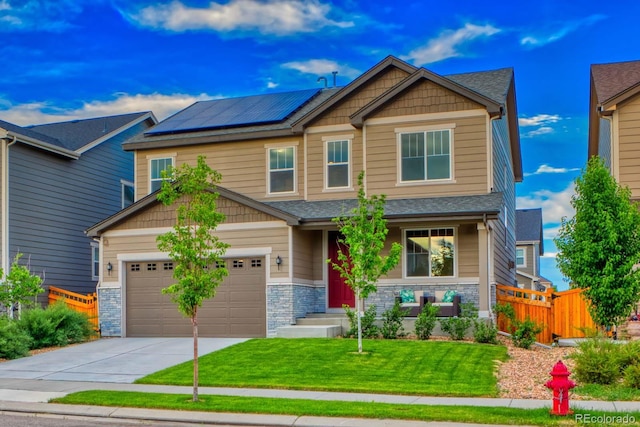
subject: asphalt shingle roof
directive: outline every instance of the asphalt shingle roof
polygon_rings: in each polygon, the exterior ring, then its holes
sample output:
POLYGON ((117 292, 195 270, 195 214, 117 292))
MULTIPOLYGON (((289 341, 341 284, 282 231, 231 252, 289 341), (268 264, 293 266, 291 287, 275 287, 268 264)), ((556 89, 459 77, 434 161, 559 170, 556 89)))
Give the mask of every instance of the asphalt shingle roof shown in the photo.
POLYGON ((591 66, 591 71, 598 103, 604 103, 632 87, 640 84, 640 61, 623 62, 602 64, 595 64, 591 66))
POLYGON ((148 114, 147 112, 134 113, 112 116, 87 119, 39 125, 29 126, 28 128, 48 136, 57 140, 59 145, 70 150, 77 150, 94 141, 124 126, 142 116, 148 114))
POLYGON ((57 146, 61 147, 66 148, 63 143, 59 140, 53 137, 37 132, 26 127, 22 127, 2 120, 0 120, 0 127, 14 134, 21 135, 29 138, 34 139, 51 144, 57 146))
POLYGON ((500 104, 505 104, 510 84, 513 77, 513 68, 503 68, 495 70, 446 75, 444 77, 472 90, 500 104))
MULTIPOLYGON (((503 193, 492 193, 484 195, 406 199, 387 199, 385 207, 385 217, 435 216, 456 215, 468 215, 500 212, 503 201, 503 193)), ((304 221, 311 221, 326 220, 349 213, 357 204, 356 198, 346 200, 310 201, 303 200, 264 202, 264 204, 300 218, 304 221)))
POLYGON ((516 210, 516 242, 540 242, 540 253, 544 253, 543 244, 543 228, 542 211, 539 207, 535 209, 522 209, 516 210))

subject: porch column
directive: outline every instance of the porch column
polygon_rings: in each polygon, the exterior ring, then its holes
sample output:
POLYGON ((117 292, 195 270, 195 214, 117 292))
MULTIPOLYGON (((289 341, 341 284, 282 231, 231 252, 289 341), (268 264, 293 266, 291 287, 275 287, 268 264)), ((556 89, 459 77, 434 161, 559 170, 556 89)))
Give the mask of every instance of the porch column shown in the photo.
POLYGON ((479 317, 488 317, 490 312, 490 298, 489 275, 489 269, 488 234, 487 226, 483 223, 477 223, 478 241, 478 255, 479 297, 479 317))

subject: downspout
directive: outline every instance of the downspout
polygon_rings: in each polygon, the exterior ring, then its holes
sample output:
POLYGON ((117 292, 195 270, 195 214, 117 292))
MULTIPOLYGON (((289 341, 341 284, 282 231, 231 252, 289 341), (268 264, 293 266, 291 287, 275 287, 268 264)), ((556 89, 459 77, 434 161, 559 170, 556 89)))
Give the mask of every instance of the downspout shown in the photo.
POLYGON ((491 246, 490 229, 487 218, 487 214, 485 212, 483 215, 483 224, 484 224, 487 236, 486 235, 487 243, 487 260, 488 264, 486 270, 486 275, 485 279, 487 284, 487 289, 489 293, 488 298, 488 318, 493 320, 494 322, 491 303, 492 302, 491 297, 490 271, 491 263, 491 255, 490 248, 491 246))
MULTIPOLYGON (((17 138, 14 134, 10 137, 7 132, 5 136, 1 137, 2 143, 1 151, 2 161, 1 167, 2 167, 1 200, 1 210, 0 241, 2 254, 1 255, 1 267, 4 272, 8 273, 10 265, 9 258, 9 175, 9 147, 17 142, 17 138)), ((8 316, 13 318, 13 311, 9 309, 8 316)))

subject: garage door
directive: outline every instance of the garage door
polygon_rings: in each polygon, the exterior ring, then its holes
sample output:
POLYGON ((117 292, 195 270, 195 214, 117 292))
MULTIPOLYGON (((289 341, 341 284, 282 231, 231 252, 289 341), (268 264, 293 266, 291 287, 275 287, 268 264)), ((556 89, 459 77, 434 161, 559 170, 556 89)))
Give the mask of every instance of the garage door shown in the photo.
MULTIPOLYGON (((198 311, 199 337, 266 337, 266 294, 264 258, 225 259, 229 274, 218 288, 214 298, 205 301, 198 311)), ((161 293, 161 289, 175 283, 173 276, 173 263, 162 261, 127 262, 126 293, 126 335, 130 337, 179 337, 192 336, 191 322, 178 311, 177 305, 170 300, 170 296, 161 293)))

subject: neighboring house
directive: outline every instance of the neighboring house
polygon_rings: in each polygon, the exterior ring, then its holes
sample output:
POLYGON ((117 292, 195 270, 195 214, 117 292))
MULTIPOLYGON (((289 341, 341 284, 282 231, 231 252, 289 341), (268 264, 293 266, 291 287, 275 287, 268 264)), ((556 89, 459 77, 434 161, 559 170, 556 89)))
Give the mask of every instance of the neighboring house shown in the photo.
POLYGON ((0 121, 0 177, 1 181, 0 238, 0 254, 2 267, 6 272, 17 252, 25 254, 21 262, 28 263, 32 272, 43 277, 45 287, 50 285, 81 293, 95 292, 99 274, 98 244, 83 233, 87 227, 133 202, 133 154, 122 150, 122 142, 149 128, 157 122, 151 113, 130 114, 26 127, 0 121))
POLYGON ((591 66, 589 120, 589 139, 588 152, 589 158, 596 155, 601 157, 619 184, 630 187, 632 200, 640 200, 640 136, 640 61, 630 61, 617 63, 597 64, 591 66))
POLYGON ((547 279, 541 276, 540 271, 540 258, 544 253, 543 225, 542 218, 542 211, 539 207, 538 209, 522 209, 516 210, 516 257, 515 259, 517 284, 519 288, 540 291, 544 291, 553 284, 547 279))
POLYGON ((199 313, 200 336, 274 336, 278 327, 290 325, 309 313, 344 313, 343 304, 354 306, 354 295, 325 260, 336 257, 336 225, 330 220, 356 206, 358 172, 366 170, 366 192, 387 195, 388 240, 401 242, 404 248, 400 264, 378 283, 378 292, 368 298, 367 304, 375 304, 379 313, 393 305, 395 292, 411 289, 433 295, 436 290, 455 289, 464 301, 476 303, 482 316, 488 316, 495 299, 495 283, 515 284, 515 185, 522 177, 514 76, 512 68, 443 76, 389 56, 343 88, 318 89, 198 102, 123 145, 136 154, 136 203, 88 229, 86 234, 99 240, 102 265, 98 295, 103 336, 189 336, 192 327, 160 289, 172 283, 173 263, 156 246, 156 236, 171 230, 176 212, 158 203, 154 192, 161 185, 161 171, 169 165, 194 164, 198 154, 206 155, 208 163, 222 174, 219 208, 228 219, 217 228, 220 239, 230 244, 225 263, 230 273, 213 300, 205 302, 199 313))

